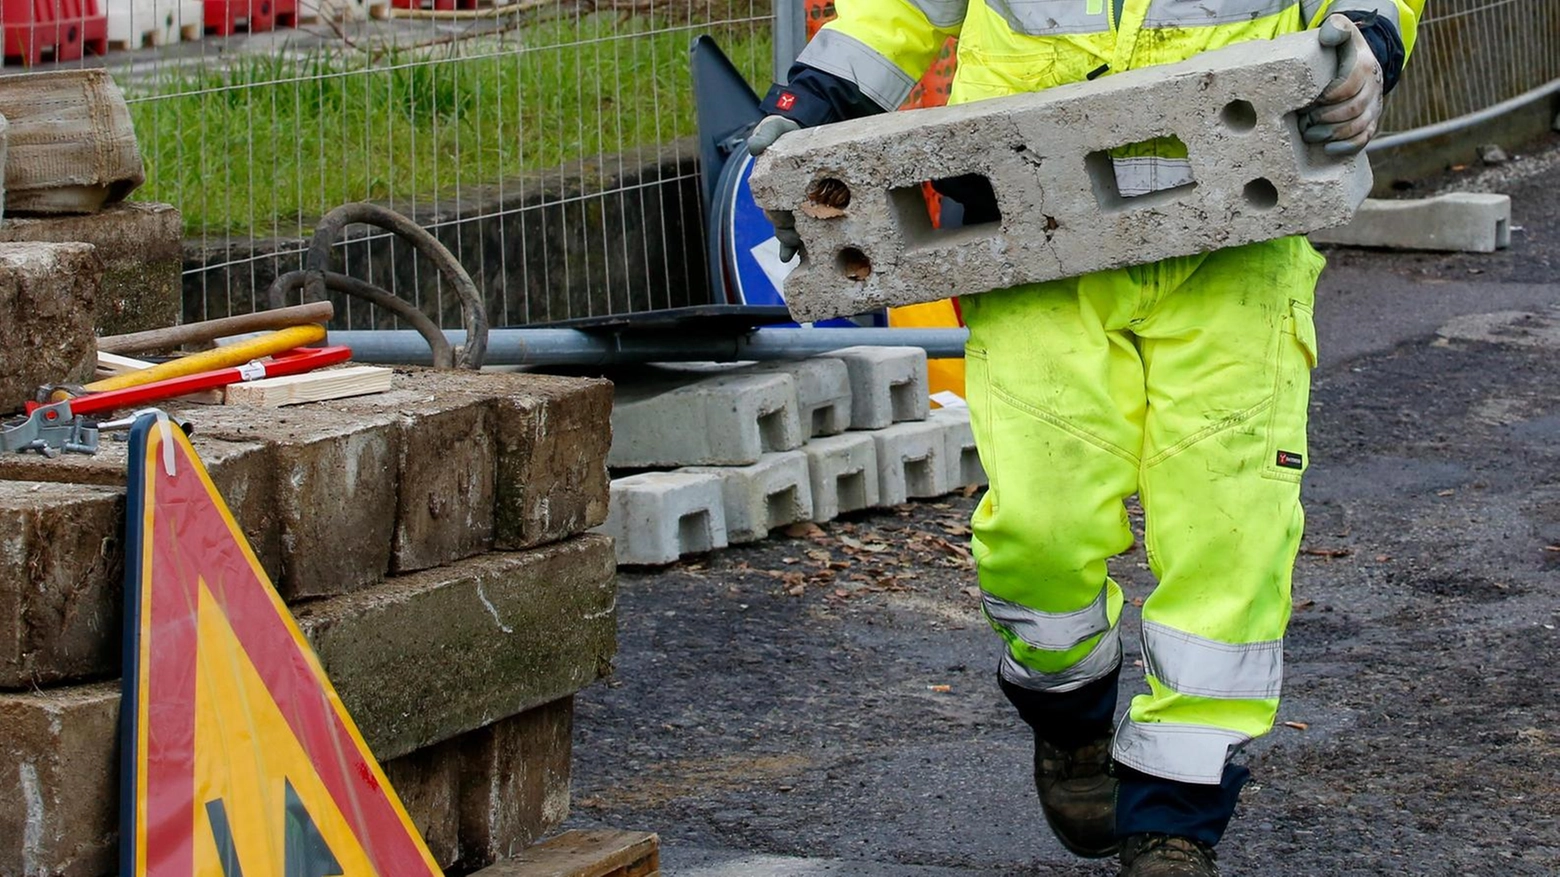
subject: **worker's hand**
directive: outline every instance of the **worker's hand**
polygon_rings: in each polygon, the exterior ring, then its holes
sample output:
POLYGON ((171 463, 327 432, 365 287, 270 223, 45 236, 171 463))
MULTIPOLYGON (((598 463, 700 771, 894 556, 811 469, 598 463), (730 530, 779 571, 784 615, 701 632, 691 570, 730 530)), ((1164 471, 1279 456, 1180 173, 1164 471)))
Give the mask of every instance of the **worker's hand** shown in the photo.
POLYGON ((1375 134, 1383 108, 1384 84, 1383 69, 1355 23, 1344 15, 1332 13, 1319 27, 1321 45, 1337 49, 1338 72, 1302 119, 1302 138, 1309 143, 1325 143, 1324 150, 1327 154, 1343 156, 1359 153, 1375 134))
MULTIPOLYGON (((749 153, 755 157, 760 155, 783 135, 800 129, 801 125, 794 120, 779 115, 771 115, 760 121, 749 137, 747 143, 749 153)), ((794 215, 788 211, 766 211, 766 216, 774 227, 781 261, 788 262, 793 259, 802 246, 802 242, 795 229, 794 215)))

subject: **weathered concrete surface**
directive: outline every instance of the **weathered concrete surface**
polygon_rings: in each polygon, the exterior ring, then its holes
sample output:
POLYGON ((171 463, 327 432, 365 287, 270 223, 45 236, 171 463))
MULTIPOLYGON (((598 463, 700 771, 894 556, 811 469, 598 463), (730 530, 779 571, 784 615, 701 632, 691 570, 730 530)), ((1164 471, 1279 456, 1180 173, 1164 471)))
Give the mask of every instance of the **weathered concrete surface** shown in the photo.
POLYGON ((758 463, 745 467, 686 467, 681 473, 714 475, 721 480, 727 543, 736 544, 764 539, 772 529, 810 520, 814 514, 807 456, 802 450, 764 455, 758 463))
POLYGON ((463 868, 481 868, 500 858, 509 857, 560 826, 569 814, 573 713, 573 697, 563 697, 474 732, 463 752, 461 797, 459 810, 463 868))
POLYGON ((602 524, 608 511, 608 475, 606 461, 611 442, 612 383, 604 380, 521 373, 437 372, 410 369, 397 380, 435 380, 438 386, 493 396, 493 427, 496 456, 496 480, 493 546, 500 550, 515 550, 558 541, 602 524))
POLYGON ((79 485, 0 481, 0 690, 17 690, 110 671, 118 665, 124 555, 121 543, 124 511, 124 492, 109 488, 79 485))
POLYGON ((293 607, 298 621, 377 757, 396 758, 575 692, 607 672, 615 649, 615 570, 610 539, 586 535, 527 552, 489 554, 446 567, 396 578, 368 591, 293 607))
POLYGON ((461 793, 463 754, 470 745, 470 739, 483 733, 478 731, 381 763, 385 775, 439 866, 448 870, 459 861, 462 851, 459 812, 461 793))
POLYGON ((761 362, 741 369, 742 373, 784 373, 792 376, 796 384, 801 425, 805 437, 817 437, 838 434, 850 427, 852 407, 850 378, 845 364, 838 359, 821 356, 803 360, 761 362))
POLYGON ((923 349, 910 347, 880 347, 858 346, 834 351, 825 357, 845 362, 850 383, 852 409, 850 427, 856 430, 872 430, 884 428, 896 422, 926 419, 930 408, 927 356, 923 349))
POLYGON ((74 688, 0 695, 0 873, 30 877, 97 877, 118 872, 117 825, 119 794, 116 738, 120 697, 118 682, 74 688))
POLYGON ((91 244, 76 243, 0 244, 0 414, 19 411, 40 385, 89 382, 95 369, 96 353, 92 319, 102 277, 102 265, 91 244))
POLYGON ((112 204, 93 214, 40 217, 8 217, 0 225, 0 242, 82 242, 94 245, 103 264, 102 286, 95 305, 95 326, 99 335, 127 333, 173 325, 179 322, 183 260, 182 219, 179 211, 171 205, 137 202, 112 204))
POLYGON ((808 459, 810 484, 813 500, 813 521, 818 522, 830 521, 842 514, 878 505, 880 496, 879 474, 874 441, 869 433, 849 432, 840 435, 812 440, 803 449, 808 459))
POLYGON ((765 453, 793 450, 804 442, 795 377, 783 372, 741 374, 724 374, 693 379, 673 378, 618 385, 612 412, 612 445, 608 460, 610 466, 627 468, 704 465, 751 465, 765 453))
POLYGON ((1511 199, 1508 195, 1477 193, 1450 193, 1425 199, 1403 200, 1366 200, 1350 223, 1340 227, 1312 232, 1309 236, 1314 243, 1379 248, 1490 253, 1511 246, 1511 199))
POLYGON ((797 320, 812 320, 943 298, 950 289, 966 295, 1342 225, 1371 189, 1370 166, 1363 156, 1337 160, 1300 141, 1294 113, 1313 101, 1337 70, 1334 54, 1307 32, 1268 41, 1247 41, 1179 64, 1144 68, 1039 93, 876 117, 801 131, 783 138, 760 159, 750 182, 755 198, 765 208, 792 212, 805 245, 801 262, 784 283, 787 302, 797 320), (1119 191, 1108 150, 1173 134, 1187 146, 1194 184, 1128 198, 1119 191), (1001 221, 947 231, 932 228, 920 193, 923 181, 978 174, 992 183, 1001 221), (850 195, 842 210, 823 209, 808 196, 825 179, 844 185, 850 195))
POLYGON ((621 564, 665 564, 674 562, 684 554, 702 553, 726 547, 728 543, 722 478, 708 470, 698 471, 691 467, 685 470, 642 473, 612 480, 610 513, 599 531, 613 538, 616 561, 621 564))

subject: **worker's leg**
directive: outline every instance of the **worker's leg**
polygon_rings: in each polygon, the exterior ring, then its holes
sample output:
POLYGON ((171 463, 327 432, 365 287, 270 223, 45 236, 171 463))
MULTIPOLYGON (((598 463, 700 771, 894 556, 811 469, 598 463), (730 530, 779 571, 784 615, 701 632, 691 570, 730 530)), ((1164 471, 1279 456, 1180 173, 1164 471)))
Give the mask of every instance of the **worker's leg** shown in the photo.
POLYGON ((1147 517, 1146 548, 1159 585, 1143 607, 1144 651, 1150 694, 1137 697, 1117 731, 1113 754, 1119 765, 1118 829, 1121 834, 1165 833, 1215 844, 1226 827, 1247 772, 1227 763, 1240 746, 1271 729, 1280 693, 1283 636, 1291 610, 1290 578, 1301 535, 1300 478, 1307 462, 1306 427, 1310 369, 1315 365, 1314 288, 1323 261, 1301 237, 1235 248, 1159 265, 1162 295, 1136 330, 1142 352, 1148 396, 1141 491, 1147 517))

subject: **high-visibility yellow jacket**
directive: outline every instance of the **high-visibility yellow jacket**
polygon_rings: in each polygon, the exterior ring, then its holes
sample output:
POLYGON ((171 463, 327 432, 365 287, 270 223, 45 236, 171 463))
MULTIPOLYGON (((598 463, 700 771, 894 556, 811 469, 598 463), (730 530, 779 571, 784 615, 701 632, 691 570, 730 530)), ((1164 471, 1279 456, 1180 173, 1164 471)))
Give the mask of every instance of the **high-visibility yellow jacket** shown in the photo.
POLYGON ((1424 0, 836 0, 837 15, 807 45, 787 86, 775 86, 765 103, 768 109, 810 125, 897 108, 951 36, 958 38, 957 63, 950 103, 1033 91, 1146 66, 1178 62, 1205 51, 1247 40, 1270 38, 1316 26, 1330 13, 1341 12, 1358 21, 1384 69, 1390 89, 1412 47, 1424 0))

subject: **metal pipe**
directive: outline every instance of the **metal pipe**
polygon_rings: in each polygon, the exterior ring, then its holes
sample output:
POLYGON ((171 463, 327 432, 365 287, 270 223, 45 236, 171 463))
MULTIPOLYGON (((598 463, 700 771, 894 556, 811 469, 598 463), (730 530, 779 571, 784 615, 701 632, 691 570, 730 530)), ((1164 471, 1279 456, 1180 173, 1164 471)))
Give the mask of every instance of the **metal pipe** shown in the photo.
MULTIPOLYGON (((924 348, 930 358, 962 358, 967 329, 826 328, 768 328, 740 335, 693 334, 655 337, 633 336, 623 337, 565 329, 493 329, 489 334, 485 365, 604 365, 651 362, 767 360, 801 358, 851 346, 900 346, 924 348)), ((408 330, 330 331, 327 343, 351 347, 355 362, 431 365, 432 357, 428 344, 417 332, 408 330)), ((465 332, 446 329, 445 334, 452 345, 464 344, 465 332)))
POLYGON ((1366 148, 1367 153, 1390 149, 1461 131, 1493 119, 1560 91, 1560 77, 1522 94, 1472 113, 1431 125, 1403 132, 1389 134, 1375 139, 1366 148))

